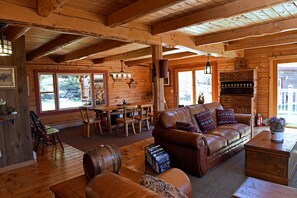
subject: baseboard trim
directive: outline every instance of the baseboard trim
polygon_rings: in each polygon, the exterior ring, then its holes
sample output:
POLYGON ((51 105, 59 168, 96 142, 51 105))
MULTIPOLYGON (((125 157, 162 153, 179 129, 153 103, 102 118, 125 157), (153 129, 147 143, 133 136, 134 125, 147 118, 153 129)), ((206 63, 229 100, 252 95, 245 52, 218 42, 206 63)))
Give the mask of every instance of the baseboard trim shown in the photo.
POLYGON ((83 125, 82 122, 83 121, 75 121, 75 122, 59 123, 55 124, 51 124, 50 126, 58 129, 62 129, 71 127, 75 127, 83 125))
POLYGON ((6 172, 14 169, 20 168, 34 164, 35 164, 36 161, 33 159, 34 160, 30 160, 23 162, 8 166, 0 168, 0 173, 6 172))

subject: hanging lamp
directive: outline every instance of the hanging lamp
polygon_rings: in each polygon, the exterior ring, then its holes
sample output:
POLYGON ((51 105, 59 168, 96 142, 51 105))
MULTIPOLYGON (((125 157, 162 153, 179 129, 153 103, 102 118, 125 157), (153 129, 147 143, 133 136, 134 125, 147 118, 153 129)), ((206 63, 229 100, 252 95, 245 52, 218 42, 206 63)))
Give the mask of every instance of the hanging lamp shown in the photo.
POLYGON ((6 39, 6 35, 3 33, 3 29, 7 27, 7 24, 3 23, 0 23, 0 31, 1 29, 0 36, 0 56, 11 56, 12 54, 12 47, 11 42, 6 39))
POLYGON ((207 57, 208 57, 207 62, 205 66, 204 73, 207 74, 211 74, 212 72, 212 68, 211 64, 209 60, 209 58, 211 54, 209 53, 208 52, 207 57))

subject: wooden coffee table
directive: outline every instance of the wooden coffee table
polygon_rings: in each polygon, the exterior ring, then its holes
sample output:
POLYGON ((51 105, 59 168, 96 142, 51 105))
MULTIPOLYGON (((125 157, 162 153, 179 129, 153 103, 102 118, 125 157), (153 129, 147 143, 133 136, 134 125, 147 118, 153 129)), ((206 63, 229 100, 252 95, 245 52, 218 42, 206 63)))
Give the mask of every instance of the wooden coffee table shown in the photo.
POLYGON ((270 140, 270 131, 264 131, 255 136, 255 137, 245 144, 245 175, 273 182, 286 185, 290 183, 291 178, 294 174, 296 170, 297 156, 297 130, 287 128, 284 133, 284 142, 280 143, 274 142, 270 140))

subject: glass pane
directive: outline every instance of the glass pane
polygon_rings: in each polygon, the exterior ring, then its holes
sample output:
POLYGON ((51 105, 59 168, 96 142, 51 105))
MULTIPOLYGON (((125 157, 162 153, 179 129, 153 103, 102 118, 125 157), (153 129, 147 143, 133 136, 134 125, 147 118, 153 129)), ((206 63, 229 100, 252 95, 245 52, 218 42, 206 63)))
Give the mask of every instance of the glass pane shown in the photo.
POLYGON ((41 94, 43 92, 54 92, 54 78, 53 74, 39 74, 39 86, 41 94))
POLYGON ((193 104, 193 85, 192 81, 193 77, 192 75, 192 71, 188 71, 184 72, 178 72, 178 105, 189 105, 193 104))
POLYGON ((74 74, 58 74, 58 89, 59 105, 60 109, 70 108, 77 107, 85 105, 91 105, 91 86, 90 75, 74 74))
POLYGON ((40 94, 41 98, 41 111, 48 111, 55 110, 56 105, 55 104, 55 98, 54 93, 42 93, 40 94))
POLYGON ((212 82, 211 75, 207 74, 206 73, 205 75, 203 70, 197 70, 195 71, 196 83, 196 90, 197 98, 196 103, 198 103, 198 98, 201 93, 204 95, 204 103, 211 103, 212 101, 212 82))
POLYGON ((95 93, 94 91, 95 99, 95 105, 99 105, 106 104, 106 96, 105 79, 104 74, 94 74, 94 85, 95 93))

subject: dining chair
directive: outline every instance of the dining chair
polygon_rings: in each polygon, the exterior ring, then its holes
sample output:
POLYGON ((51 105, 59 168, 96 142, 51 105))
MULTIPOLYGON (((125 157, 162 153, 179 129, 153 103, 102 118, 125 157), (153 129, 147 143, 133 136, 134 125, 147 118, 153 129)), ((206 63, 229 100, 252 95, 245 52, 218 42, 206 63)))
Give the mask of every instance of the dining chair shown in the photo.
POLYGON ((31 128, 32 132, 33 133, 35 138, 35 142, 34 151, 37 152, 39 145, 41 139, 42 143, 42 156, 44 153, 44 149, 45 145, 56 145, 57 141, 59 141, 58 142, 63 150, 64 150, 64 148, 58 134, 59 132, 59 130, 55 128, 53 128, 47 125, 43 125, 38 116, 34 111, 30 111, 31 124, 31 128))
POLYGON ((150 118, 149 113, 151 113, 151 104, 141 104, 143 105, 139 105, 139 109, 138 114, 139 115, 135 116, 135 119, 138 120, 139 133, 143 132, 142 131, 142 122, 145 121, 146 123, 147 128, 148 132, 150 130, 149 123, 150 118))
POLYGON ((128 127, 129 123, 131 123, 134 135, 135 134, 135 129, 134 122, 136 121, 135 118, 135 114, 137 107, 137 105, 125 105, 123 111, 123 116, 122 118, 118 118, 116 119, 117 125, 117 135, 119 132, 119 126, 122 122, 124 124, 126 137, 128 137, 128 127), (130 115, 127 115, 128 114, 130 115))
POLYGON ((88 139, 90 136, 90 125, 94 125, 97 132, 101 132, 100 133, 102 136, 101 119, 95 118, 89 116, 89 111, 88 107, 79 107, 80 112, 82 117, 82 121, 84 125, 83 132, 83 136, 86 136, 88 139))

